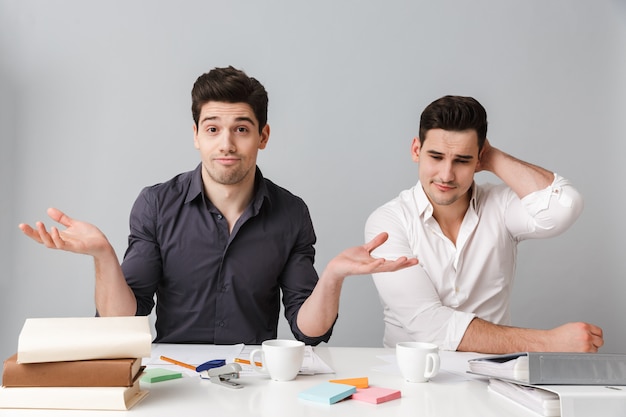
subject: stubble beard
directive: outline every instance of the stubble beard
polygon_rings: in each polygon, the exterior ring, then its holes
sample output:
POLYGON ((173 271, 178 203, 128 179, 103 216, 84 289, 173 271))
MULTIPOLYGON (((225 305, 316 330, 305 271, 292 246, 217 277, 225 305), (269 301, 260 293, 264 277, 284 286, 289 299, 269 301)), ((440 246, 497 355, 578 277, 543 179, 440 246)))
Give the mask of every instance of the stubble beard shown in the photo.
POLYGON ((219 184, 224 185, 235 185, 240 183, 246 178, 250 171, 250 169, 246 169, 242 167, 230 167, 210 168, 205 166, 205 171, 212 181, 219 184))
POLYGON ((431 190, 427 192, 428 197, 434 205, 444 206, 448 206, 453 204, 459 200, 464 194, 457 194, 458 189, 458 185, 452 184, 456 187, 454 191, 449 191, 455 193, 451 195, 447 193, 445 196, 438 195, 442 193, 436 187, 432 181, 430 184, 431 190))

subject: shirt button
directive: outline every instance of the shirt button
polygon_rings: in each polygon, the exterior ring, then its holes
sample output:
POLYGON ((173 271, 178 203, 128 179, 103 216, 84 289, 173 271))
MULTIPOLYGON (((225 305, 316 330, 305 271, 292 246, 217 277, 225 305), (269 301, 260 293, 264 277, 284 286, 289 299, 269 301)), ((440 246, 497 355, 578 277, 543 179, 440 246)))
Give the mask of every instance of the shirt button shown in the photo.
POLYGON ((222 220, 223 218, 224 217, 220 214, 217 215, 218 220, 222 220))
POLYGON ((220 327, 224 327, 225 323, 223 321, 219 321, 221 322, 218 322, 218 326, 220 327))

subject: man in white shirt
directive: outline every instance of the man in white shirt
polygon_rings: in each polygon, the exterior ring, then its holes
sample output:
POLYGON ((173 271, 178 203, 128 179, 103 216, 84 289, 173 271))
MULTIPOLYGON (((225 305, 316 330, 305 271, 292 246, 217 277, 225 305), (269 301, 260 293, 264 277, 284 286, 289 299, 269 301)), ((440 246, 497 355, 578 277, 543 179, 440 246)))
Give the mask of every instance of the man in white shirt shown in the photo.
POLYGON ((515 272, 517 244, 524 239, 554 237, 571 226, 583 209, 582 197, 567 180, 552 172, 517 159, 491 146, 487 138, 487 115, 482 105, 472 97, 446 96, 431 103, 421 115, 419 137, 413 139, 411 150, 413 160, 418 163, 419 182, 373 212, 366 223, 365 236, 368 241, 382 230, 389 233, 389 240, 372 253, 376 256, 392 259, 403 256, 419 258, 419 264, 398 272, 372 274, 384 308, 385 331, 384 344, 391 347, 402 340, 430 341, 447 350, 499 353, 523 351, 569 351, 596 352, 603 344, 602 328, 586 323, 570 323, 548 330, 510 327, 509 301, 515 272), (487 170, 501 179, 504 183, 477 185, 474 181, 474 173, 487 170))

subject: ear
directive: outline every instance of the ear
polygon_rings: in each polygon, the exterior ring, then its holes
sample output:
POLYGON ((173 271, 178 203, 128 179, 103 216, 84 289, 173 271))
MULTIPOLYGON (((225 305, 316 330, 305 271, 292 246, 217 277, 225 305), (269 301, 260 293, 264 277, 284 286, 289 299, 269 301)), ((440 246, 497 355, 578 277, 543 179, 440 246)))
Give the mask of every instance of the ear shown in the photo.
POLYGON ((261 132, 261 139, 259 145, 259 149, 263 149, 266 147, 269 140, 270 132, 270 128, 269 124, 266 124, 263 128, 261 132))
POLYGON ((198 134, 198 129, 194 121, 193 126, 194 145, 195 149, 199 149, 198 134))
POLYGON ((421 146, 419 137, 414 137, 411 146, 411 152, 412 160, 417 163, 419 163, 419 157, 421 146))

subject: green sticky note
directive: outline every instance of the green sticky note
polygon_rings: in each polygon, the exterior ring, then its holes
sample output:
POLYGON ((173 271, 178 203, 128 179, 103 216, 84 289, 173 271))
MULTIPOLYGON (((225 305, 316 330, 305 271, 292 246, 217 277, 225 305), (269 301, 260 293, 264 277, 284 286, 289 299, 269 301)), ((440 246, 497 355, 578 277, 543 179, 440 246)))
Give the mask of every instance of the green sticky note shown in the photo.
POLYGON ((159 382, 174 379, 182 378, 182 373, 161 368, 151 368, 145 370, 141 378, 141 382, 152 383, 159 382))

